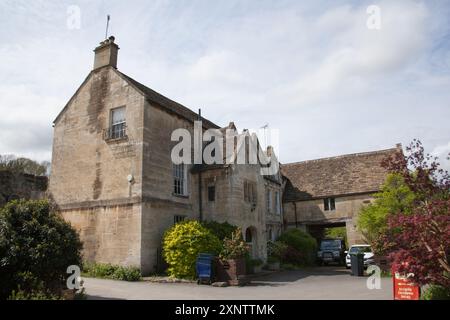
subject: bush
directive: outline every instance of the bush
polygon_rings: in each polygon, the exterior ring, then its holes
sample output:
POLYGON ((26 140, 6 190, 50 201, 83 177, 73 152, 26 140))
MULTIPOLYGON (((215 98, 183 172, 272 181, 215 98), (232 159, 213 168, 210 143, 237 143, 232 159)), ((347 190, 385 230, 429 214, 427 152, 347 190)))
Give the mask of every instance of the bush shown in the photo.
POLYGON ((222 247, 219 239, 209 230, 197 221, 188 220, 176 224, 165 233, 163 240, 163 255, 167 263, 169 264, 168 273, 171 277, 194 279, 196 274, 195 265, 197 257, 199 253, 207 253, 218 254, 222 247))
POLYGON ((245 258, 249 253, 249 247, 246 243, 243 238, 241 229, 237 228, 232 234, 231 238, 225 238, 223 244, 223 248, 220 254, 220 259, 224 260, 233 259, 245 258))
POLYGON ((268 251, 268 262, 272 263, 275 262, 280 262, 285 255, 286 252, 288 248, 288 245, 280 241, 268 241, 267 245, 268 251))
POLYGON ((289 263, 297 265, 310 265, 314 264, 316 255, 317 245, 316 240, 312 236, 305 232, 298 229, 290 229, 283 233, 277 240, 287 245, 287 247, 282 257, 281 258, 281 262, 285 263, 289 263))
POLYGON ((33 295, 36 290, 49 291, 58 295, 65 286, 66 272, 68 265, 81 265, 81 251, 82 245, 76 232, 61 216, 53 211, 47 200, 34 201, 14 200, 5 205, 0 211, 0 299, 7 299, 15 290, 15 297, 24 297, 28 294, 33 295))
POLYGON ((118 280, 131 281, 137 281, 141 279, 141 274, 139 268, 135 267, 127 267, 115 265, 104 263, 83 263, 83 275, 92 277, 114 279, 118 280))
POLYGON ((238 227, 227 222, 221 223, 214 221, 208 221, 206 222, 202 222, 202 225, 208 229, 216 236, 217 236, 220 241, 222 241, 226 238, 231 238, 234 231, 235 232, 236 231, 238 227))
POLYGON ((25 291, 20 289, 17 291, 13 290, 11 294, 8 298, 8 300, 62 300, 61 296, 53 294, 49 292, 38 290, 25 291))
POLYGON ((450 300, 450 288, 446 288, 442 286, 436 285, 429 285, 423 292, 421 296, 422 301, 423 300, 450 300))

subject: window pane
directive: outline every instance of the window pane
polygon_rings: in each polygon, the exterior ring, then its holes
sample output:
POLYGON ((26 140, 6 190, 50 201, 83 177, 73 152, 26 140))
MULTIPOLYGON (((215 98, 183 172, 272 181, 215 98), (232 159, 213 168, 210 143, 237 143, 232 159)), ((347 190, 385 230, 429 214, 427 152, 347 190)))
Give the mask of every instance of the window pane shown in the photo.
POLYGON ((335 200, 334 198, 330 198, 330 210, 335 210, 335 200))
POLYGON ((121 107, 112 110, 112 125, 120 123, 125 122, 125 107, 121 107))
POLYGON ((174 189, 174 193, 180 195, 185 195, 186 188, 185 184, 186 182, 185 175, 185 171, 184 164, 175 165, 174 163, 173 167, 173 171, 174 189))
POLYGON ((329 202, 328 200, 330 199, 326 198, 324 200, 324 209, 325 211, 329 211, 329 202))

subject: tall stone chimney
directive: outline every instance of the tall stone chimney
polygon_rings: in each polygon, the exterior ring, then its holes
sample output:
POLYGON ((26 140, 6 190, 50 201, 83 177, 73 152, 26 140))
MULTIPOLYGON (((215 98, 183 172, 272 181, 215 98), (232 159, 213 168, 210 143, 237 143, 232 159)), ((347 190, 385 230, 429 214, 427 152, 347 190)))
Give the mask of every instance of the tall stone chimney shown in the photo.
POLYGON ((106 66, 111 66, 117 69, 117 61, 119 46, 113 42, 115 40, 114 36, 110 36, 109 38, 101 42, 99 46, 94 49, 95 54, 94 65, 94 70, 106 66))

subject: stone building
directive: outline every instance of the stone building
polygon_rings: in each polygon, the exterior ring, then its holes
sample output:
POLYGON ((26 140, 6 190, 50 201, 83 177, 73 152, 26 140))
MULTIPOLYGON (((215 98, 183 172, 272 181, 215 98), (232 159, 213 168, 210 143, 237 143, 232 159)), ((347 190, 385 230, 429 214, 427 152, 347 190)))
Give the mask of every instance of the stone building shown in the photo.
POLYGON ((93 69, 54 121, 52 168, 49 185, 49 192, 63 215, 79 232, 84 245, 84 258, 89 261, 138 266, 144 275, 154 271, 158 264, 163 233, 176 222, 186 219, 226 221, 241 227, 255 257, 266 259, 266 240, 280 232, 282 220, 281 195, 281 173, 268 177, 260 175, 260 165, 223 164, 211 165, 173 164, 171 157, 171 151, 176 142, 171 140, 171 134, 177 129, 183 128, 194 134, 194 121, 202 120, 202 132, 210 129, 223 130, 236 127, 232 123, 227 127, 222 128, 180 104, 165 97, 117 70, 118 48, 112 36, 94 50, 95 56, 93 69))
POLYGON ((343 155, 335 157, 285 164, 281 167, 285 182, 285 187, 283 197, 283 209, 284 223, 287 228, 297 227, 306 230, 319 239, 324 228, 346 226, 348 245, 364 243, 364 239, 356 228, 358 213, 361 207, 370 203, 373 199, 373 194, 379 191, 387 175, 386 170, 381 165, 381 161, 397 152, 403 152, 399 143, 395 148, 371 152, 343 155))

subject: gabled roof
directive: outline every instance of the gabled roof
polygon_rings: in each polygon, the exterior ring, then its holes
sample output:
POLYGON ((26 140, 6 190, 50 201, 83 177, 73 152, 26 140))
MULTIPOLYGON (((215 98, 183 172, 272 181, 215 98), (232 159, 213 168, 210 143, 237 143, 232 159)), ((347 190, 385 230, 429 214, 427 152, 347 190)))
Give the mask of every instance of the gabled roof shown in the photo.
POLYGON ((336 196, 356 194, 371 193, 379 191, 381 186, 386 178, 387 172, 381 165, 381 161, 387 157, 401 151, 401 144, 394 148, 362 153, 351 154, 293 163, 283 164, 281 168, 282 173, 287 179, 284 195, 284 201, 297 201, 336 196))
MULTIPOLYGON (((142 93, 149 102, 152 102, 163 108, 167 111, 173 113, 190 121, 194 121, 198 120, 198 114, 186 107, 164 96, 142 84, 121 72, 114 68, 110 67, 120 76, 132 86, 137 90, 142 93)), ((65 111, 70 103, 94 73, 101 69, 101 67, 90 72, 83 82, 70 99, 62 110, 55 119, 52 123, 56 123, 57 121, 65 111)), ((202 117, 202 125, 206 128, 212 128, 217 129, 221 127, 208 120, 202 117)))
MULTIPOLYGON (((198 114, 186 107, 170 99, 151 89, 130 77, 121 72, 117 70, 115 71, 120 75, 133 86, 139 91, 144 94, 147 100, 156 104, 164 108, 168 111, 176 114, 192 122, 198 120, 198 114)), ((202 125, 207 128, 219 129, 220 127, 212 122, 202 117, 202 125)))

